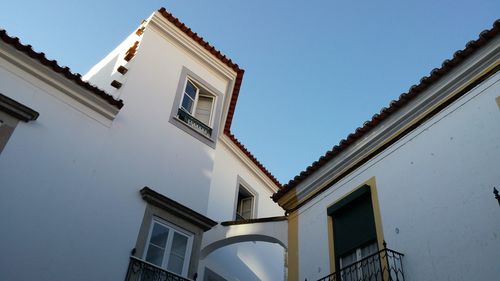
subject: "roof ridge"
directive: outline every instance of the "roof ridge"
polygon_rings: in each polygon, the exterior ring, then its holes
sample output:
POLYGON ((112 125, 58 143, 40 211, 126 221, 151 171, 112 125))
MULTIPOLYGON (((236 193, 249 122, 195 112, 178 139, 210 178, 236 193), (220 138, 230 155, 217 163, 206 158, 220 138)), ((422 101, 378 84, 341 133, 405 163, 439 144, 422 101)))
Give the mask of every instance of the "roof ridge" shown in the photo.
POLYGON ((477 39, 467 42, 464 49, 456 51, 451 59, 447 59, 442 62, 441 67, 432 69, 429 76, 425 76, 421 78, 419 84, 412 85, 406 93, 402 93, 398 99, 390 101, 389 106, 383 108, 377 113, 373 115, 372 119, 365 121, 361 127, 356 128, 354 132, 350 134, 339 142, 339 144, 334 146, 316 161, 307 167, 287 183, 277 192, 272 197, 275 202, 288 191, 299 184, 309 176, 320 168, 326 163, 342 152, 372 129, 399 109, 415 98, 421 93, 429 87, 471 55, 480 47, 487 43, 500 32, 500 18, 493 22, 492 29, 487 29, 482 31, 477 39))

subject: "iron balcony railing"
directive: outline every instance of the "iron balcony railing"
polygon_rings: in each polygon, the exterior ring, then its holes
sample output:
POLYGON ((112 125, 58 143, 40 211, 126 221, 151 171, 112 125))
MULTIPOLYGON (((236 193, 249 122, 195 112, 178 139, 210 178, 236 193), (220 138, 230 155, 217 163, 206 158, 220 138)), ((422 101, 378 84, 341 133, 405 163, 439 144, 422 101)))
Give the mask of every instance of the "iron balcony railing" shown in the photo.
POLYGON ((210 138, 212 133, 212 128, 211 128, 199 120, 194 117, 190 114, 181 108, 179 108, 178 111, 178 118, 182 121, 202 134, 210 138))
POLYGON ((344 267, 340 270, 318 280, 319 281, 405 281, 403 270, 402 259, 404 254, 385 248, 378 252, 350 265, 344 267))
POLYGON ((131 255, 129 264, 125 281, 191 281, 196 280, 196 278, 192 280, 178 275, 174 273, 168 271, 157 266, 137 258, 131 255))

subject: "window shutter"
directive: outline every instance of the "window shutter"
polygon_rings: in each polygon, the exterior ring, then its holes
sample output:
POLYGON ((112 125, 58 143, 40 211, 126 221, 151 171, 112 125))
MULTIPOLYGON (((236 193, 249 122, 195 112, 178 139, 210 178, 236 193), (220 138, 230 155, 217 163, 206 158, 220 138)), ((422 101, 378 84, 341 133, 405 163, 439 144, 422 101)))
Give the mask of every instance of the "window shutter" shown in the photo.
POLYGON ((208 126, 210 126, 210 119, 213 100, 213 98, 204 96, 199 96, 199 97, 195 113, 195 118, 202 122, 208 126))
POLYGON ((364 186, 342 200, 328 209, 328 213, 333 219, 334 246, 335 254, 337 258, 348 253, 353 250, 376 240, 376 231, 373 211, 371 199, 370 190, 368 186, 364 186))
POLYGON ((253 201, 251 197, 247 198, 245 198, 241 200, 241 208, 240 215, 245 219, 250 219, 252 216, 252 201, 253 201))

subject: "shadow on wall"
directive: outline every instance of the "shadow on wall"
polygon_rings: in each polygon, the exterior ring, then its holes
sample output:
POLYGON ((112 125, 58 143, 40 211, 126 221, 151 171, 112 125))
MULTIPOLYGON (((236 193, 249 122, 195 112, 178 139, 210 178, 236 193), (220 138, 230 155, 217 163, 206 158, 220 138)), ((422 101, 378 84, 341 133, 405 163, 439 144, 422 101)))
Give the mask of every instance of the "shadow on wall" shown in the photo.
POLYGON ((95 72, 92 76, 84 77, 89 81, 95 81, 90 83, 97 85, 99 83, 105 85, 107 84, 105 83, 111 83, 115 78, 118 72, 114 70, 117 68, 117 62, 120 56, 120 52, 111 59, 97 72, 95 72), (98 78, 97 75, 104 77, 105 77, 105 79, 110 81, 99 81, 99 79, 95 80, 94 79, 98 78))
POLYGON ((253 234, 251 235, 241 235, 220 240, 217 241, 209 245, 202 249, 200 256, 202 259, 206 257, 211 253, 221 248, 235 244, 245 242, 263 242, 274 243, 279 245, 285 249, 288 247, 282 243, 279 239, 265 235, 253 234))
MULTIPOLYGON (((272 247, 267 243, 261 243, 243 242, 245 243, 235 244, 213 251, 205 261, 208 269, 217 273, 220 277, 224 277, 228 280, 254 281, 267 280, 283 280, 284 268, 284 255, 283 251, 272 251, 278 247, 272 247)), ((210 275, 204 275, 202 281, 211 281, 210 275)), ((215 281, 219 281, 219 279, 212 279, 215 281)))

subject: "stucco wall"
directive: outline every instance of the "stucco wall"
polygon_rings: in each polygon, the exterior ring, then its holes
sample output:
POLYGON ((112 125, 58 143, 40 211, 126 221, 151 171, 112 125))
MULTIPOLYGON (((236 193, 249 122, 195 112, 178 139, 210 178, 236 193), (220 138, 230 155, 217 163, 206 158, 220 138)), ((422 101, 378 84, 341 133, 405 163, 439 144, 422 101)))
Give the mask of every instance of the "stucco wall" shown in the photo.
MULTIPOLYGON (((0 220, 3 226, 0 236, 0 245, 5 253, 0 259, 2 280, 119 280, 124 278, 130 252, 135 245, 145 206, 139 194, 140 188, 147 186, 201 213, 206 214, 215 151, 172 125, 168 121, 181 64, 186 65, 199 72, 217 87, 224 87, 223 83, 217 80, 206 70, 186 58, 175 53, 175 49, 151 35, 151 40, 145 36, 143 49, 160 54, 153 57, 146 52, 138 53, 131 64, 127 82, 121 89, 125 104, 110 128, 84 114, 88 109, 77 109, 62 101, 63 94, 22 72, 0 68, 0 92, 38 111, 41 115, 36 122, 19 124, 0 156, 0 220)), ((2 60, 2 66, 9 65, 2 60)))
MULTIPOLYGON (((238 182, 241 181, 256 194, 255 218, 278 216, 284 215, 283 209, 273 202, 270 198, 273 192, 271 187, 267 187, 265 183, 232 152, 227 144, 219 142, 216 153, 213 180, 211 186, 208 211, 209 216, 218 221, 229 221, 235 219, 235 212, 238 189, 238 182)), ((203 268, 206 266, 227 280, 284 280, 284 248, 277 244, 265 242, 244 242, 223 247, 209 254, 200 266, 199 272, 204 272, 203 268)))
POLYGON ((238 179, 241 179, 243 185, 256 193, 256 209, 255 218, 259 218, 284 215, 284 210, 270 199, 273 193, 273 187, 269 186, 263 181, 234 154, 226 143, 220 142, 216 152, 213 179, 211 185, 210 197, 208 211, 209 216, 219 221, 225 221, 234 220, 238 188, 238 179))
POLYGON ((405 253, 403 266, 406 280, 498 280, 500 269, 494 265, 500 251, 500 226, 498 222, 500 208, 492 193, 492 188, 500 183, 500 175, 497 168, 500 157, 500 110, 495 100, 499 94, 500 84, 500 74, 497 73, 415 130, 304 206, 299 211, 299 280, 314 280, 329 274, 329 254, 328 250, 327 207, 371 178, 375 177, 384 236, 389 248, 405 253))
MULTIPOLYGON (((183 66, 201 77, 224 96, 232 85, 231 81, 192 54, 151 28, 146 28, 136 55, 127 65, 128 71, 121 81, 124 85, 118 90, 108 87, 109 83, 117 77, 108 65, 118 66, 113 54, 123 54, 129 43, 120 45, 110 57, 104 59, 102 72, 95 72, 93 83, 105 88, 113 95, 123 99, 125 105, 112 123, 103 122, 92 110, 72 101, 64 94, 4 60, 0 60, 0 92, 38 111, 41 115, 35 122, 19 123, 0 156, 0 221, 3 227, 0 233, 0 247, 4 251, 0 260, 0 280, 124 280, 130 252, 135 245, 146 206, 138 191, 146 186, 214 220, 232 220, 237 175, 241 175, 259 194, 259 216, 281 215, 280 208, 269 199, 270 193, 242 164, 219 144, 215 150, 169 122, 170 115, 183 66), (214 164, 218 160, 217 171, 214 176, 214 164), (224 165, 232 165, 226 172, 224 165)), ((227 253, 241 255, 254 247, 241 248, 237 246, 227 253)))

